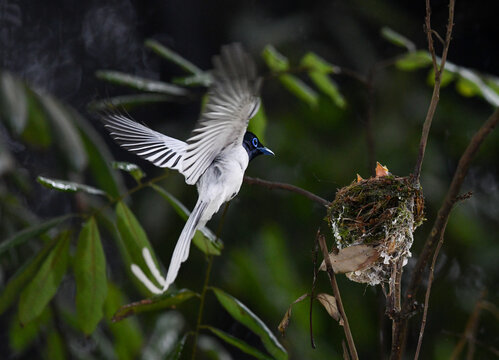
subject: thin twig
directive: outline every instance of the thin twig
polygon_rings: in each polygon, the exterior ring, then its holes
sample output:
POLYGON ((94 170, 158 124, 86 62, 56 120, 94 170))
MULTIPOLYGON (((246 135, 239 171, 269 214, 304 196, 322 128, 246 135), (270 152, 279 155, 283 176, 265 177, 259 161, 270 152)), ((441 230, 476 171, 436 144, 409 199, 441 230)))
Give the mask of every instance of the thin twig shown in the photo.
POLYGON ((244 182, 250 185, 257 185, 265 187, 271 189, 280 189, 289 191, 297 193, 302 195, 324 206, 330 205, 330 202, 324 199, 319 196, 297 186, 285 183, 277 182, 270 181, 257 178, 254 178, 247 176, 244 177, 244 182))
POLYGON ((423 275, 429 260, 433 253, 438 240, 443 236, 444 230, 452 209, 455 203, 464 180, 474 156, 489 133, 492 132, 499 122, 499 109, 497 109, 482 126, 473 137, 460 159, 444 201, 438 213, 432 228, 413 272, 408 288, 404 297, 404 302, 402 306, 402 319, 397 330, 397 352, 392 354, 392 359, 401 359, 407 331, 408 316, 413 310, 414 303, 422 282, 423 275))
POLYGON ((426 6, 425 29, 428 41, 428 48, 432 58, 432 61, 435 74, 435 83, 431 100, 423 127, 419 148, 418 156, 413 176, 415 185, 419 183, 420 174, 426 146, 430 129, 439 99, 441 80, 441 76, 444 70, 451 39, 453 24, 455 0, 449 0, 449 10, 446 37, 440 64, 440 68, 437 64, 437 59, 433 42, 433 32, 431 26, 431 13, 430 0, 426 0, 426 6))
MULTIPOLYGON (((316 347, 313 335, 313 303, 315 295, 315 291, 317 280, 318 269, 317 265, 319 245, 318 242, 318 237, 317 235, 314 246, 313 257, 313 281, 311 290, 310 295, 310 303, 309 318, 310 336, 311 346, 314 350, 316 347)), ((318 230, 319 235, 320 230, 318 230)))
POLYGON ((331 285, 335 299, 336 299, 337 307, 343 321, 343 327, 347 341, 348 346, 350 354, 352 360, 358 360, 358 356, 352 334, 350 329, 348 320, 343 306, 339 289, 336 280, 335 275, 328 252, 327 246, 325 241, 325 237, 319 232, 317 236, 324 258, 328 275, 330 279, 331 285))

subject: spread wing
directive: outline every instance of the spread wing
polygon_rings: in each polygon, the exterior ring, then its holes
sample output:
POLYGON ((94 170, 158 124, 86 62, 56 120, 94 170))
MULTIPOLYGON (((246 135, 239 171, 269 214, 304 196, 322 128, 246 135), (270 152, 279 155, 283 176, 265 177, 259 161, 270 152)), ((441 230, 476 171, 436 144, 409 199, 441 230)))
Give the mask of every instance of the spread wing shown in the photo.
POLYGON ((249 56, 245 53, 240 44, 234 44, 223 47, 220 55, 213 58, 213 83, 210 87, 208 93, 208 101, 197 125, 187 143, 181 162, 181 171, 184 175, 188 184, 195 184, 208 167, 222 150, 231 144, 241 144, 250 118, 254 116, 258 110, 260 102, 258 95, 261 79, 257 77, 255 64, 249 56))
POLYGON ((134 121, 120 114, 108 114, 103 119, 105 124, 114 140, 120 144, 121 146, 160 167, 173 169, 181 171, 180 165, 187 146, 185 142, 164 135, 134 121))

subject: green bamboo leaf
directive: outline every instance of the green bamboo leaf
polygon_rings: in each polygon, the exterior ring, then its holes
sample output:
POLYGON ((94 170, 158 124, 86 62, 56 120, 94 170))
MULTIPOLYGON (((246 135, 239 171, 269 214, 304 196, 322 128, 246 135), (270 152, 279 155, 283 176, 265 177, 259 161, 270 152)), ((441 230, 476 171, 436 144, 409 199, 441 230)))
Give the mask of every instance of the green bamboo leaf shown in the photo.
POLYGON ((145 46, 149 48, 162 57, 167 60, 177 65, 186 71, 192 74, 201 74, 204 72, 195 65, 178 54, 167 48, 158 42, 151 39, 145 40, 145 46))
POLYGON ((72 115, 65 106, 49 95, 38 96, 52 125, 58 140, 56 143, 60 148, 63 155, 74 170, 81 171, 87 165, 87 156, 82 142, 78 132, 73 122, 72 115))
POLYGON ((187 333, 178 341, 173 350, 168 356, 166 359, 167 360, 179 360, 181 356, 186 341, 189 336, 189 334, 187 333))
POLYGON ((285 71, 289 69, 289 60, 285 56, 280 53, 271 45, 266 45, 262 53, 262 56, 268 67, 273 71, 277 72, 281 72, 285 71))
POLYGON ((257 359, 272 360, 272 358, 262 353, 253 347, 249 345, 245 342, 225 332, 210 326, 205 327, 221 339, 227 343, 236 347, 243 352, 252 356, 257 359))
POLYGON ((178 101, 179 98, 168 95, 149 93, 151 94, 139 94, 120 96, 112 97, 101 100, 98 100, 90 102, 87 107, 89 112, 97 112, 104 111, 108 110, 113 111, 117 109, 123 109, 127 111, 131 110, 137 107, 147 105, 165 102, 178 101))
POLYGON ((190 86, 188 87, 200 86, 207 87, 211 85, 213 81, 213 79, 212 75, 208 72, 203 72, 205 73, 201 73, 193 75, 182 77, 177 77, 172 79, 172 83, 183 86, 190 86))
POLYGON ((326 74, 321 73, 316 71, 309 72, 309 76, 316 86, 320 90, 328 96, 338 107, 343 109, 346 107, 346 103, 345 99, 341 94, 335 82, 326 74))
POLYGON ((38 182, 45 187, 55 190, 63 192, 73 193, 80 192, 84 192, 93 195, 100 195, 105 196, 107 195, 104 191, 91 186, 74 182, 56 179, 52 179, 41 176, 37 176, 37 182, 38 182))
POLYGON ((169 308, 173 308, 191 298, 195 296, 199 296, 199 294, 187 289, 182 289, 174 292, 169 292, 147 299, 146 299, 121 306, 112 317, 112 322, 118 322, 132 315, 133 315, 145 312, 155 311, 169 308))
POLYGON ((22 324, 26 324, 38 317, 55 294, 60 283, 65 275, 69 258, 69 250, 70 236, 68 232, 62 232, 59 236, 56 246, 50 251, 40 268, 38 272, 32 280, 21 293, 19 303, 19 319, 22 324))
POLYGON ((101 70, 96 72, 96 77, 102 80, 118 85, 124 86, 142 91, 178 96, 184 96, 190 93, 185 89, 176 85, 166 83, 161 81, 153 80, 121 72, 108 70, 101 70))
POLYGON ((28 111, 27 99, 23 83, 8 72, 0 72, 0 113, 1 117, 5 117, 11 128, 18 134, 22 133, 27 123, 28 111))
POLYGON ((312 52, 308 52, 301 60, 301 65, 305 67, 310 71, 314 71, 319 72, 325 74, 329 74, 340 73, 340 69, 338 67, 331 64, 316 54, 312 52))
POLYGON ((132 163, 124 162, 112 162, 112 165, 113 169, 118 169, 124 171, 128 173, 134 178, 137 183, 140 183, 140 180, 146 176, 146 175, 138 165, 132 163))
POLYGON ((24 287, 33 277, 40 266, 40 265, 54 245, 55 245, 56 239, 49 242, 36 254, 27 261, 11 278, 0 294, 0 314, 1 314, 12 305, 17 298, 20 292, 24 287))
POLYGON ((255 115, 249 122, 248 131, 255 133, 261 141, 261 142, 265 144, 265 136, 264 136, 266 128, 267 122, 267 120, 263 104, 260 104, 259 110, 258 111, 255 115))
POLYGON ((412 52, 416 50, 416 48, 415 44, 404 36, 396 32, 390 28, 388 27, 383 27, 381 30, 381 36, 393 44, 397 46, 406 48, 408 51, 412 52))
MULTIPOLYGON (((139 266, 150 279, 154 278, 152 275, 143 258, 142 253, 142 248, 148 248, 151 254, 152 258, 158 269, 160 269, 158 260, 157 259, 144 230, 130 209, 122 202, 118 202, 116 207, 117 223, 118 232, 123 243, 124 249, 127 255, 126 256, 129 262, 128 267, 133 263, 139 266)), ((147 290, 141 283, 141 288, 147 290)))
POLYGON ((103 305, 105 301, 107 293, 106 266, 105 257, 101 242, 98 228, 94 218, 92 216, 83 226, 81 230, 74 262, 74 272, 77 289, 76 298, 76 306, 78 322, 81 330, 87 335, 92 333, 103 316, 103 305))
POLYGON ((46 116, 37 94, 27 87, 25 87, 28 105, 28 121, 22 135, 23 140, 30 144, 37 145, 45 148, 52 144, 52 136, 49 122, 46 116))
POLYGON ((73 214, 68 214, 70 215, 65 215, 48 220, 39 224, 34 225, 23 230, 15 234, 0 244, 0 255, 6 251, 14 247, 22 244, 45 233, 50 229, 58 225, 64 221, 68 219, 77 216, 73 214))
POLYGON ((137 359, 141 349, 143 341, 143 337, 139 325, 135 318, 129 318, 119 322, 114 323, 110 320, 118 308, 127 301, 123 293, 112 283, 108 283, 108 295, 104 306, 105 316, 108 321, 108 326, 113 338, 112 343, 114 347, 116 358, 122 360, 130 360, 137 359))
POLYGON ((287 74, 279 75, 279 79, 286 89, 292 93, 300 99, 305 102, 311 107, 316 107, 318 104, 318 99, 319 97, 317 93, 300 79, 293 75, 287 74))
MULTIPOLYGON (((223 248, 223 242, 206 226, 198 230, 197 230, 192 240, 195 246, 199 248, 203 253, 216 256, 220 255, 223 248)), ((186 221, 191 213, 180 201, 167 191, 160 187, 151 183, 151 187, 161 195, 174 209, 181 218, 186 221)))
POLYGON ((287 352, 278 341, 274 335, 263 322, 260 318, 257 317, 254 313, 238 300, 232 296, 217 288, 210 287, 215 294, 219 302, 229 313, 233 318, 247 327, 259 336, 265 348, 274 358, 279 360, 288 358, 287 352))
POLYGON ((395 64, 398 69, 406 71, 411 71, 430 66, 432 63, 432 59, 430 54, 427 51, 421 50, 420 51, 410 52, 402 56, 397 60, 395 64))

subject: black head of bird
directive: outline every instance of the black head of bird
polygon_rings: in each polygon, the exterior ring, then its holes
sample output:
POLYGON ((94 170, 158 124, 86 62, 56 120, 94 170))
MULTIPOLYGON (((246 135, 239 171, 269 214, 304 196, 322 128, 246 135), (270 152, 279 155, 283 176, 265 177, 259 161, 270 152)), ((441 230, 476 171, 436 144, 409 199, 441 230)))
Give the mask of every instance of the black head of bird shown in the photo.
POLYGON ((246 150, 248 154, 249 160, 250 161, 259 155, 275 155, 273 151, 264 146, 259 140, 257 136, 251 132, 247 131, 244 136, 243 142, 243 146, 246 150))

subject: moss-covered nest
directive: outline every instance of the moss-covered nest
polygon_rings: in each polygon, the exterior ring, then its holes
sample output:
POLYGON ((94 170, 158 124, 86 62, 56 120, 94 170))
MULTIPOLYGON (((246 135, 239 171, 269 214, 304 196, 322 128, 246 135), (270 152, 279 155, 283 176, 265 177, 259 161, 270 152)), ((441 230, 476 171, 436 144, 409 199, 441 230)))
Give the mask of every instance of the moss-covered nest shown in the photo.
POLYGON ((412 186, 410 177, 397 177, 390 175, 373 177, 369 179, 359 179, 353 183, 339 190, 327 213, 327 220, 332 231, 338 250, 354 245, 369 245, 377 250, 379 257, 368 267, 358 271, 351 272, 346 274, 351 280, 374 285, 388 280, 390 276, 390 266, 402 257, 405 266, 407 258, 411 256, 410 250, 413 240, 413 231, 422 223, 424 216, 423 212, 424 202, 422 191, 412 186))

